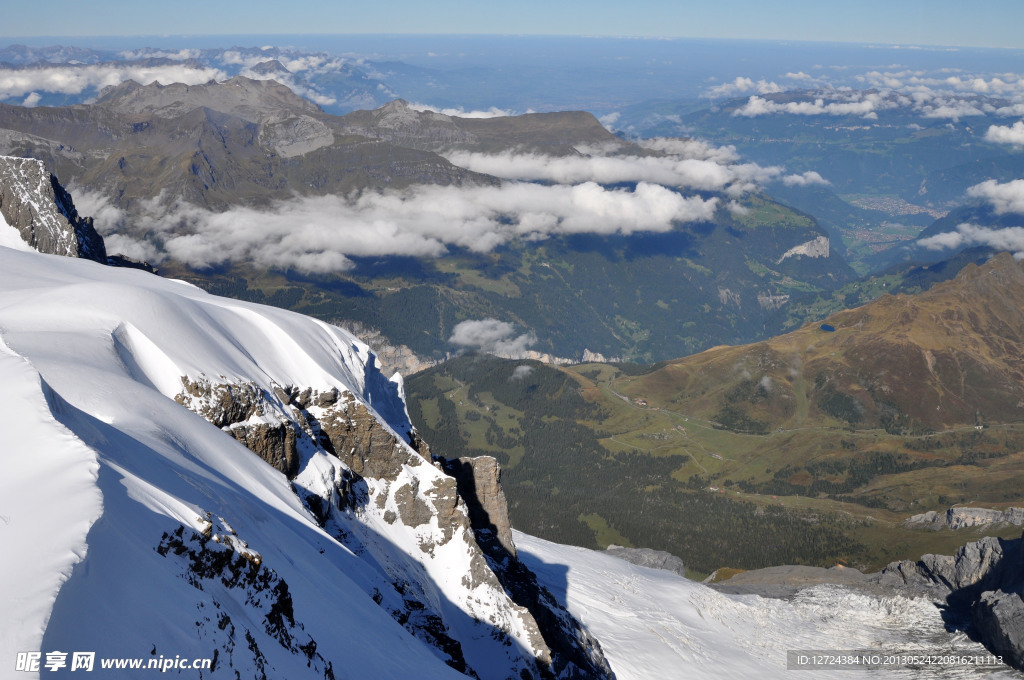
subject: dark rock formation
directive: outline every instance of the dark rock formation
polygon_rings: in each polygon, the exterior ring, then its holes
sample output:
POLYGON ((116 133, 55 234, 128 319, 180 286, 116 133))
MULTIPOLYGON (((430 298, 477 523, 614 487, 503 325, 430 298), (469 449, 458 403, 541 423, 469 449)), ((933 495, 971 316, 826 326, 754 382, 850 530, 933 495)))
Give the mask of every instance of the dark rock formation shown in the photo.
POLYGON ((473 531, 491 569, 514 602, 528 610, 539 628, 539 633, 551 651, 550 671, 554 673, 545 677, 586 679, 614 677, 597 640, 566 610, 548 590, 540 585, 535 575, 518 558, 512 536, 506 499, 500 484, 500 466, 492 456, 450 460, 434 458, 457 481, 459 494, 466 503, 473 531))
POLYGON ((994 653, 1003 656, 1005 663, 1024 671, 1024 603, 1021 598, 1024 588, 1024 538, 1010 540, 991 537, 986 537, 978 541, 965 544, 954 556, 924 555, 917 563, 907 560, 893 563, 884 568, 875 578, 877 583, 915 594, 928 594, 946 606, 945 618, 953 623, 968 622, 967 631, 994 653))
POLYGON ((103 241, 94 228, 92 219, 80 217, 69 194, 46 168, 42 162, 34 159, 0 156, 0 213, 7 222, 17 230, 28 245, 42 253, 84 258, 105 264, 107 258, 103 241))
MULTIPOLYGON (((614 678, 597 641, 538 582, 535 575, 517 559, 497 461, 489 457, 451 461, 431 459, 430 448, 412 431, 404 442, 351 393, 333 388, 324 391, 275 384, 266 390, 251 382, 218 380, 182 377, 182 390, 174 399, 231 435, 292 480, 300 474, 311 450, 317 449, 340 460, 346 466, 329 491, 312 491, 293 481, 293 488, 319 523, 358 554, 376 539, 359 526, 366 513, 378 513, 384 522, 415 528, 438 527, 419 541, 419 549, 430 556, 460 535, 471 555, 469 568, 461 580, 467 589, 485 588, 497 593, 520 616, 535 654, 529 666, 542 678, 588 679, 614 678), (409 469, 427 465, 432 475, 409 474, 409 469), (452 476, 440 475, 431 462, 452 476), (370 496, 369 483, 376 487, 375 498, 370 496), (433 479, 426 489, 424 479, 433 479)), ((395 591, 374 590, 373 599, 414 635, 435 647, 452 667, 471 674, 459 642, 450 635, 448 624, 414 577, 382 567, 395 591)), ((508 635, 497 627, 492 635, 508 635)))
POLYGON ((227 430, 239 442, 291 479, 299 472, 299 458, 297 450, 297 430, 290 422, 275 424, 260 423, 235 425, 227 430))
POLYGON ((243 445, 291 479, 299 472, 299 459, 296 442, 302 433, 290 419, 273 419, 275 423, 252 418, 256 416, 264 416, 270 409, 266 396, 261 389, 251 382, 215 383, 204 377, 194 380, 182 376, 183 390, 174 398, 177 402, 190 408, 209 422, 225 430, 243 445))
POLYGON ((247 548, 236 536, 212 534, 211 528, 201 535, 181 525, 174 533, 164 533, 156 549, 158 554, 177 563, 183 578, 194 587, 206 594, 207 601, 197 613, 196 630, 201 638, 215 642, 216 665, 234 668, 262 667, 263 652, 259 649, 257 639, 277 644, 289 652, 304 657, 307 665, 326 680, 335 680, 332 664, 317 652, 318 643, 305 630, 295 611, 288 584, 273 570, 262 565, 260 556, 247 548), (263 614, 262 620, 238 614, 240 601, 255 613, 263 614), (239 644, 242 630, 247 644, 239 644))
POLYGON ((472 527, 479 541, 495 540, 511 557, 516 558, 517 552, 513 541, 507 503, 500 481, 500 466, 495 458, 488 456, 473 457, 465 457, 453 460, 441 460, 444 470, 457 481, 459 493, 466 502, 472 527))
POLYGON ((349 393, 345 393, 339 400, 331 404, 319 419, 319 428, 322 435, 320 440, 326 450, 340 459, 358 475, 391 480, 395 479, 401 470, 402 465, 416 466, 424 462, 422 458, 411 454, 370 412, 349 393))

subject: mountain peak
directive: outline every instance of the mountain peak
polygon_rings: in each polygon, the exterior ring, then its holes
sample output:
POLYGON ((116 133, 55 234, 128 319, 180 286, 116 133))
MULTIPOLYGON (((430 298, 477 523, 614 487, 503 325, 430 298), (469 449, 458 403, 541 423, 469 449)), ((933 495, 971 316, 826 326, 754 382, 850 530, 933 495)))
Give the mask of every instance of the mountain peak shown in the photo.
POLYGON ((197 85, 178 83, 163 85, 157 81, 143 86, 131 81, 104 91, 95 104, 122 113, 152 115, 162 118, 173 118, 198 108, 205 108, 235 116, 251 122, 259 122, 271 116, 279 116, 283 110, 295 114, 313 114, 322 112, 317 105, 297 95, 284 85, 274 80, 257 80, 241 76, 236 76, 228 80, 197 85))

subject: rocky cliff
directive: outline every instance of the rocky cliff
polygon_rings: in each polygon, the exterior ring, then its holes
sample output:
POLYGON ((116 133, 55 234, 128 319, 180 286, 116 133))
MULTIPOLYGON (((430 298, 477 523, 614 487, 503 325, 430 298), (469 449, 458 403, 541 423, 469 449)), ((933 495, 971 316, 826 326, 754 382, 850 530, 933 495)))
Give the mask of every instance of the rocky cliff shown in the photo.
POLYGON ((907 526, 913 528, 926 528, 935 530, 948 529, 953 530, 977 526, 1024 525, 1024 508, 1009 508, 1005 510, 996 510, 983 508, 963 507, 953 507, 943 513, 932 511, 912 516, 903 522, 907 526))
POLYGON ((966 626, 968 631, 994 653, 1003 656, 1005 663, 1024 671, 1024 538, 1011 540, 987 537, 978 541, 965 544, 953 556, 925 555, 916 562, 907 560, 889 564, 874 580, 880 585, 930 596, 946 608, 943 615, 950 625, 966 626))
POLYGON ((80 217, 69 194, 39 160, 4 156, 0 156, 0 212, 7 223, 16 229, 27 244, 42 253, 84 258, 105 263, 106 255, 103 241, 94 228, 92 219, 80 217))
POLYGON ((276 384, 265 390, 253 381, 227 381, 203 375, 181 378, 182 389, 174 399, 217 426, 289 478, 297 494, 323 529, 355 553, 370 557, 379 578, 364 581, 367 593, 417 638, 433 646, 448 665, 472 677, 496 677, 480 664, 483 651, 517 674, 541 678, 609 678, 613 675, 597 643, 517 559, 497 462, 489 457, 448 461, 432 458, 428 446, 419 440, 405 416, 399 385, 382 379, 372 354, 367 354, 367 377, 378 385, 392 385, 390 406, 377 398, 376 408, 390 409, 392 423, 384 423, 351 391, 276 384), (462 587, 448 592, 457 608, 490 625, 477 631, 460 631, 460 617, 431 596, 437 581, 460 574, 462 587), (380 541, 379 534, 397 530, 414 533, 419 551, 418 568, 410 568, 408 559, 380 541))

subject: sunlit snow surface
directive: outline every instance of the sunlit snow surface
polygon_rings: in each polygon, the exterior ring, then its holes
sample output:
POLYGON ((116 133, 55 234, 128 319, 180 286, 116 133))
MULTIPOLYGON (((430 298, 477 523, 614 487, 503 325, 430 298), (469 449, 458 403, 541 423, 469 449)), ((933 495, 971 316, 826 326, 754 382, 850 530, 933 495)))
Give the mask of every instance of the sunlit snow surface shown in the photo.
POLYGON ((110 268, 82 260, 0 249, 0 458, 5 469, 0 482, 0 677, 11 677, 17 651, 93 651, 99 657, 211 656, 217 648, 222 677, 235 677, 225 660, 232 642, 240 656, 249 653, 246 639, 231 641, 216 621, 227 613, 238 630, 252 629, 273 678, 311 677, 305 657, 282 648, 244 602, 245 592, 220 586, 215 580, 194 587, 183 576, 181 562, 155 551, 163 535, 183 525, 200 533, 210 516, 217 532, 233 532, 290 586, 299 643, 312 637, 339 677, 390 678, 461 677, 400 626, 353 581, 367 573, 360 560, 317 526, 284 477, 214 426, 172 401, 183 375, 207 374, 272 383, 346 389, 368 401, 396 428, 407 424, 399 387, 368 368, 369 350, 341 330, 289 312, 212 297, 195 288, 138 271, 110 268))
POLYGON ((851 680, 860 677, 939 678, 1019 678, 1023 675, 1004 667, 993 669, 886 669, 874 671, 846 670, 787 670, 787 650, 885 650, 930 654, 967 653, 984 655, 988 652, 961 633, 946 633, 937 608, 926 599, 877 598, 832 586, 820 586, 803 591, 792 601, 723 594, 670 572, 640 567, 598 552, 560 545, 517 532, 514 537, 521 558, 540 579, 599 640, 618 680, 647 680, 651 678, 836 678, 851 680))

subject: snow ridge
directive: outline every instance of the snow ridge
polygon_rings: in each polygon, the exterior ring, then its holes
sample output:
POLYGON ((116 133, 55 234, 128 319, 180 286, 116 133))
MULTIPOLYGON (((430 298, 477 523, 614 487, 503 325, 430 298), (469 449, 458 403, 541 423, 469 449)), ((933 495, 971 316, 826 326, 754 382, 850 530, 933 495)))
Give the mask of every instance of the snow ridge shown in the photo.
MULTIPOLYGON (((538 677, 550 672, 551 654, 530 613, 510 599, 477 543, 455 481, 409 444, 414 440, 399 379, 386 379, 368 347, 338 328, 285 311, 224 299, 139 271, 105 267, 89 261, 0 248, 0 374, 7 378, 0 402, 10 445, 2 450, 8 468, 0 514, 23 528, 8 541, 32 560, 8 565, 0 595, 16 609, 28 609, 32 623, 3 636, 14 651, 87 650, 101 657, 218 657, 210 677, 331 678, 339 674, 379 678, 538 677), (251 445, 253 437, 264 440, 267 451, 251 445)), ((566 667, 563 677, 583 677, 566 667)))

